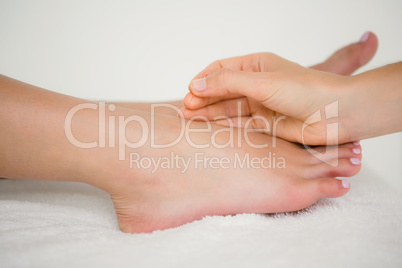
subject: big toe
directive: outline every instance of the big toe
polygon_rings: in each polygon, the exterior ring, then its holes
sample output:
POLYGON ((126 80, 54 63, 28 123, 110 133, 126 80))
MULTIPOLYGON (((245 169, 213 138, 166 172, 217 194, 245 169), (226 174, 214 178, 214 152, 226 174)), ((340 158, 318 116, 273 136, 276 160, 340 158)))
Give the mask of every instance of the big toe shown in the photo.
POLYGON ((323 179, 319 179, 315 180, 315 187, 312 187, 312 188, 320 198, 334 198, 342 196, 346 194, 350 189, 350 185, 348 181, 346 179, 340 180, 333 178, 327 178, 323 179))
POLYGON ((319 65, 319 68, 325 71, 334 73, 342 75, 350 75, 359 68, 364 65, 368 63, 373 57, 377 50, 378 46, 378 40, 375 34, 370 32, 366 32, 361 38, 359 42, 354 43, 342 48, 336 52, 329 58, 323 63, 319 65))

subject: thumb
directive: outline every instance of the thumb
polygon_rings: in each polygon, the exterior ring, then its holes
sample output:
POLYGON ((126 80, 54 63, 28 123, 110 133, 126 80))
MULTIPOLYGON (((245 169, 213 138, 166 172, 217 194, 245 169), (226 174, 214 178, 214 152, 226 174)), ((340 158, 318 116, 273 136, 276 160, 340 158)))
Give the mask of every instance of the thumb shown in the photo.
POLYGON ((199 98, 218 97, 239 94, 251 98, 272 110, 299 119, 306 118, 317 109, 317 103, 322 103, 323 94, 319 94, 316 90, 314 85, 310 85, 311 80, 322 80, 322 76, 326 75, 326 73, 316 71, 296 65, 291 65, 286 72, 277 71, 267 72, 247 72, 228 69, 222 69, 204 78, 198 79, 191 82, 189 87, 192 93, 199 98))
POLYGON ((201 97, 218 97, 230 94, 240 94, 256 100, 256 101, 263 102, 271 98, 280 87, 275 87, 273 81, 277 82, 277 78, 274 77, 276 73, 260 72, 247 72, 228 69, 220 69, 220 70, 206 77, 192 81, 189 86, 190 91, 196 96, 201 97))

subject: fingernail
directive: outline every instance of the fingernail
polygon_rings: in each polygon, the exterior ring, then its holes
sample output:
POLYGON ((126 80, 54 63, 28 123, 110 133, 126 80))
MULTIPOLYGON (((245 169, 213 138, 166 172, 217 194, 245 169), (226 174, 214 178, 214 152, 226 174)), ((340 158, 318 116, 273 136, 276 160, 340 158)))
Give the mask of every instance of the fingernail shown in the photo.
POLYGON ((348 180, 344 179, 341 180, 343 188, 347 189, 348 187, 349 189, 349 184, 348 180))
POLYGON ((206 89, 206 79, 204 78, 200 78, 202 79, 197 79, 192 81, 190 86, 191 88, 192 89, 196 91, 202 91, 206 89))
POLYGON ((358 165, 362 162, 357 158, 350 158, 351 163, 354 165, 358 165))
POLYGON ((359 141, 356 141, 352 143, 355 145, 360 145, 359 141))
POLYGON ((361 152, 361 150, 357 148, 354 148, 353 151, 355 154, 360 154, 361 152))
POLYGON ((370 33, 371 32, 368 32, 364 33, 359 42, 362 43, 366 42, 369 37, 370 33))

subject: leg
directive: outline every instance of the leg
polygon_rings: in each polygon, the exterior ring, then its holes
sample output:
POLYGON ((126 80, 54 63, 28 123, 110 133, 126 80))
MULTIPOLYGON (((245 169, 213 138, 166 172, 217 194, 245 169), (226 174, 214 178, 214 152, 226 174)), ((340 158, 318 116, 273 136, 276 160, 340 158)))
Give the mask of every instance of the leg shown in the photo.
POLYGON ((123 107, 131 109, 136 110, 147 112, 151 112, 151 105, 154 104, 168 104, 172 107, 159 107, 155 109, 156 113, 168 115, 177 116, 177 112, 182 106, 183 108, 183 102, 181 101, 169 101, 171 102, 155 103, 143 103, 127 102, 123 102, 113 103, 119 107, 123 107), (176 109, 172 108, 174 107, 178 109, 176 109))
POLYGON ((0 77, 1 110, 0 123, 4 127, 0 134, 0 177, 84 182, 107 191, 114 202, 120 228, 125 232, 146 232, 178 226, 201 218, 208 215, 227 215, 239 213, 267 213, 299 210, 312 204, 320 198, 343 196, 349 189, 348 183, 332 178, 336 176, 352 176, 360 170, 360 164, 349 159, 361 159, 360 153, 356 154, 353 149, 360 149, 359 145, 348 145, 340 150, 339 158, 330 151, 325 160, 330 163, 338 161, 336 168, 320 161, 301 147, 278 139, 275 147, 266 135, 255 133, 232 132, 228 129, 214 125, 206 132, 206 122, 185 122, 180 118, 163 115, 154 115, 144 112, 117 107, 106 111, 106 129, 113 125, 110 119, 115 117, 120 126, 112 129, 119 133, 106 131, 105 146, 101 146, 102 134, 99 130, 99 110, 89 108, 77 111, 71 121, 71 131, 75 139, 90 147, 91 142, 97 142, 93 148, 73 145, 66 137, 66 118, 73 107, 88 102, 37 88, 5 77, 0 77), (189 135, 167 148, 157 148, 152 144, 167 144, 175 140, 182 132, 183 122, 190 126, 184 131, 189 135), (154 138, 150 139, 150 134, 143 130, 154 120, 154 138), (135 149, 133 144, 142 140, 143 144, 135 149), (265 148, 254 148, 267 143, 271 145, 265 148), (233 144, 222 148, 216 148, 227 143, 233 144), (209 148, 195 148, 204 144, 209 148), (204 132, 194 133, 195 128, 204 132))

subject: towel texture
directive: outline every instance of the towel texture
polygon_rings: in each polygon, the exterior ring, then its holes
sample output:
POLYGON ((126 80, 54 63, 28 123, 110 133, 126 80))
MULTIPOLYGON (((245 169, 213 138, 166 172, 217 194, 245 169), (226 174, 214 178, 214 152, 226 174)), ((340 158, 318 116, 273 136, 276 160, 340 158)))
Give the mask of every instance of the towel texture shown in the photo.
POLYGON ((133 235, 121 233, 118 229, 113 206, 108 195, 102 191, 84 184, 34 181, 0 180, 0 267, 111 267, 202 267, 383 267, 402 267, 402 197, 380 179, 364 168, 360 174, 350 179, 352 188, 346 196, 338 199, 323 199, 311 207, 300 212, 271 215, 246 214, 226 217, 211 217, 173 229, 146 234, 133 235))

